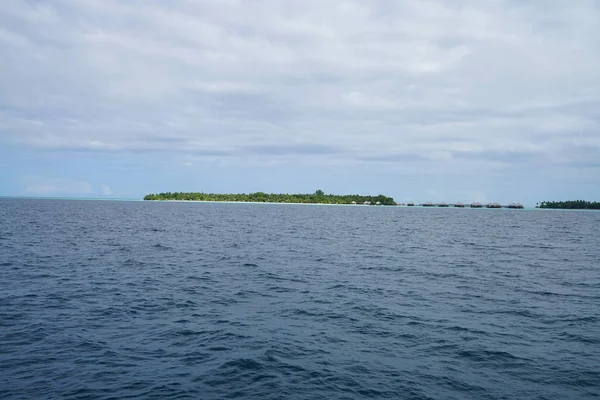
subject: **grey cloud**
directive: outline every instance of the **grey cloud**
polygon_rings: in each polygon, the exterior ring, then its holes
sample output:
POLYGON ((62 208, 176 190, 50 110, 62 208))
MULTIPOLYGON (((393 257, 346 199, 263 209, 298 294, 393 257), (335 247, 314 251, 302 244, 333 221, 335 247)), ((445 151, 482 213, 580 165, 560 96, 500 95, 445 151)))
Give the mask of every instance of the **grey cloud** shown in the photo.
POLYGON ((593 21, 597 11, 593 3, 533 2, 456 0, 402 1, 383 0, 368 2, 307 0, 239 2, 146 1, 143 6, 118 0, 92 1, 29 2, 6 0, 0 13, 0 51, 5 62, 0 63, 0 141, 35 147, 73 151, 166 151, 220 156, 235 155, 259 159, 293 154, 320 157, 324 165, 335 159, 363 162, 445 162, 452 157, 456 162, 501 164, 550 163, 558 159, 586 157, 583 144, 595 148, 600 126, 600 44, 593 38, 600 37, 600 26, 593 21))
POLYGON ((452 152, 453 158, 469 160, 478 160, 500 162, 512 165, 520 164, 519 165, 534 163, 533 162, 540 159, 540 154, 532 152, 518 152, 512 151, 508 152, 488 151, 483 151, 479 152, 452 152))
POLYGON ((241 152, 254 154, 278 156, 283 155, 335 155, 343 152, 341 148, 334 146, 311 144, 291 144, 289 145, 268 145, 246 146, 242 148, 241 152))
POLYGON ((429 160, 427 158, 417 154, 388 154, 384 155, 375 155, 359 157, 360 160, 367 161, 371 161, 387 163, 404 163, 425 162, 429 160))

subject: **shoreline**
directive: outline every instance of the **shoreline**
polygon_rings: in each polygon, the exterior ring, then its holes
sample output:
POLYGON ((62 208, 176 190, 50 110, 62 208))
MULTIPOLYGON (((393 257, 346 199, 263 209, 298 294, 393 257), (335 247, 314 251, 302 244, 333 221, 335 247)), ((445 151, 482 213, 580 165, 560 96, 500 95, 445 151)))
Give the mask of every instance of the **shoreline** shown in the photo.
POLYGON ((334 206, 349 207, 372 208, 393 208, 420 209, 449 209, 464 210, 468 209, 479 210, 491 210, 522 211, 529 211, 533 210, 546 211, 585 211, 598 212, 600 210, 590 209, 571 209, 549 208, 541 208, 533 206, 526 206, 521 209, 512 209, 507 207, 495 208, 489 208, 485 207, 477 208, 473 208, 468 206, 464 207, 445 207, 414 205, 416 206, 398 205, 393 206, 354 204, 340 204, 314 203, 264 202, 227 201, 186 200, 142 200, 139 201, 150 203, 197 203, 220 204, 236 204, 281 205, 321 206, 334 206))
POLYGON ((149 203, 155 202, 159 203, 162 202, 166 203, 170 202, 177 203, 200 203, 223 204, 254 204, 277 205, 308 205, 312 206, 316 205, 329 206, 353 206, 372 207, 376 207, 380 208, 383 207, 392 208, 397 206, 379 206, 359 204, 341 204, 319 203, 306 203, 284 202, 260 202, 238 201, 220 201, 198 200, 142 200, 141 201, 149 203))
MULTIPOLYGON (((393 208, 436 209, 454 209, 463 210, 472 208, 468 206, 464 207, 435 207, 418 205, 412 206, 403 205, 387 206, 380 205, 348 204, 309 203, 269 202, 222 201, 188 200, 145 200, 142 198, 93 198, 71 197, 42 197, 20 196, 0 196, 0 200, 40 200, 85 201, 100 201, 104 202, 108 201, 125 202, 162 203, 196 203, 219 204, 247 204, 282 205, 328 206, 358 207, 363 208, 393 208)), ((592 209, 574 209, 552 208, 541 208, 533 206, 525 206, 521 211, 533 210, 548 211, 573 211, 600 212, 600 210, 592 209)), ((516 209, 511 209, 506 207, 498 208, 489 208, 483 207, 479 210, 502 210, 519 211, 516 209)))
MULTIPOLYGON (((491 208, 483 207, 479 208, 465 207, 449 207, 427 206, 417 205, 413 206, 401 205, 380 205, 348 204, 313 203, 274 202, 257 202, 235 201, 219 201, 197 200, 141 200, 141 201, 150 203, 154 202, 159 203, 198 203, 221 204, 254 204, 277 205, 296 205, 319 206, 336 206, 351 207, 374 208, 396 208, 419 209, 456 209, 460 210, 469 209, 492 210, 514 210, 507 207, 497 208, 491 208)), ((520 210, 529 210, 540 209, 534 207, 526 207, 520 210)))

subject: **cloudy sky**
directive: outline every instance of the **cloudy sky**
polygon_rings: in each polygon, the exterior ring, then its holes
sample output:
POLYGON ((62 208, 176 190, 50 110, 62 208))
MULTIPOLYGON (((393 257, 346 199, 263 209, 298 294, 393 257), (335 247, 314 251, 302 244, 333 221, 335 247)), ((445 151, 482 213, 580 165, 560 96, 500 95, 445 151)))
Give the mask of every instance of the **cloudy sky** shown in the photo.
POLYGON ((600 2, 592 0, 531 0, 387 0, 365 1, 310 0, 173 0, 169 1, 65 0, 2 0, 0 23, 0 195, 111 197, 139 197, 148 192, 171 191, 241 192, 309 192, 387 194, 399 201, 520 201, 531 205, 540 200, 580 198, 600 201, 600 2))

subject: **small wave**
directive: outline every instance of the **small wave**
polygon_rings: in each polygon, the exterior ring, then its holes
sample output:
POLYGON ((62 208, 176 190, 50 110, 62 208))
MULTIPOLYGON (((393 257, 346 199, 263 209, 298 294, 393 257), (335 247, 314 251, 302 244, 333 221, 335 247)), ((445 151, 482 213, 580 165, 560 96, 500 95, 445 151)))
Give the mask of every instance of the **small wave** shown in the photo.
POLYGON ((261 363, 253 359, 243 358, 233 360, 225 363, 218 367, 222 370, 224 369, 237 371, 238 370, 242 370, 242 371, 246 370, 255 371, 261 370, 265 367, 261 363))
POLYGON ((559 321, 566 322, 577 322, 579 323, 584 322, 595 323, 600 321, 600 317, 594 316, 584 316, 586 317, 582 317, 568 318, 562 319, 559 321))
POLYGON ((348 314, 342 313, 336 313, 331 311, 327 311, 319 309, 315 310, 299 309, 290 309, 282 312, 282 316, 307 317, 312 318, 320 320, 333 320, 331 321, 339 320, 343 320, 352 322, 356 322, 359 320, 357 318, 348 314))
POLYGON ((473 350, 462 350, 456 354, 461 358, 463 358, 471 361, 482 362, 493 362, 491 363, 500 362, 524 362, 529 360, 525 358, 518 357, 508 352, 503 351, 473 350))
POLYGON ((132 306, 130 310, 135 311, 150 313, 157 312, 165 311, 167 309, 164 305, 152 303, 148 301, 145 301, 144 303, 132 306))
POLYGON ((192 366, 196 366, 200 363, 205 361, 211 357, 210 353, 209 353, 202 351, 191 351, 187 353, 186 353, 184 357, 181 359, 185 365, 192 366))
POLYGON ((174 249, 172 247, 163 245, 159 243, 156 244, 152 246, 154 249, 161 250, 170 250, 174 249))
POLYGON ((31 279, 42 279, 53 278, 57 278, 58 276, 53 274, 45 273, 40 273, 38 274, 32 274, 28 275, 28 278, 31 279))
POLYGON ((520 309, 522 310, 516 309, 502 309, 500 310, 482 310, 476 311, 478 310, 471 311, 472 313, 494 315, 494 314, 505 315, 510 315, 529 318, 532 319, 539 320, 543 319, 544 315, 532 312, 533 311, 526 310, 520 309))
POLYGON ((328 290, 332 290, 343 289, 347 288, 347 285, 340 284, 336 284, 336 285, 331 286, 326 289, 328 290))
POLYGON ((301 283, 305 283, 306 281, 307 280, 295 277, 282 276, 271 272, 262 272, 258 274, 259 277, 264 279, 268 281, 268 280, 277 281, 283 281, 301 283))
POLYGON ((242 290, 241 290, 237 292, 236 292, 234 296, 243 299, 250 299, 254 298, 265 297, 269 298, 276 297, 274 294, 271 294, 267 291, 242 290))
POLYGON ((413 340, 417 338, 417 336, 412 334, 388 330, 382 328, 369 325, 364 325, 350 330, 350 332, 356 333, 360 335, 367 335, 370 337, 375 337, 383 339, 388 338, 392 338, 395 340, 413 340))
POLYGON ((241 266, 246 267, 252 267, 256 268, 260 266, 259 265, 252 263, 245 263, 241 266))
POLYGON ((535 290, 521 289, 518 291, 534 295, 543 296, 547 296, 568 297, 588 297, 577 293, 564 293, 554 292, 547 290, 535 290))
POLYGON ((145 266, 146 264, 133 258, 128 258, 130 259, 126 259, 123 263, 124 266, 139 267, 145 266))
POLYGON ((315 298, 311 296, 311 298, 305 303, 312 304, 331 304, 334 302, 330 299, 325 299, 315 298))
POLYGON ((208 281, 212 281, 213 279, 209 276, 187 275, 186 279, 191 280, 199 281, 203 282, 208 281))
POLYGON ((596 337, 585 336, 581 334, 576 334, 565 332, 564 331, 559 337, 566 340, 577 343, 584 343, 589 344, 596 345, 600 344, 600 338, 596 337))
POLYGON ((77 346, 80 350, 98 352, 107 350, 107 344, 104 342, 95 341, 91 340, 83 339, 77 346))
POLYGON ((222 346, 214 346, 206 349, 207 351, 216 352, 222 352, 231 351, 231 349, 230 347, 222 346))
MULTIPOLYGON (((459 398, 484 398, 489 399, 494 398, 486 389, 480 386, 472 384, 466 381, 446 376, 424 375, 422 378, 430 384, 435 387, 439 386, 448 388, 457 393, 459 398)), ((431 398, 428 396, 420 396, 417 398, 431 398)))
POLYGON ((6 321, 19 320, 24 319, 27 315, 27 314, 19 312, 9 312, 5 313, 0 313, 0 320, 2 321, 6 321))
POLYGON ((291 293, 296 292, 299 290, 298 289, 281 286, 268 285, 268 289, 270 292, 281 293, 291 293))
POLYGON ((221 297, 223 298, 214 299, 213 298, 212 303, 216 305, 230 306, 238 303, 238 300, 228 297, 221 297))
POLYGON ((475 329, 469 328, 462 326, 454 325, 456 326, 452 326, 445 328, 448 330, 458 332, 466 332, 476 334, 478 335, 489 336, 489 333, 484 331, 475 329))
POLYGON ((185 329, 184 329, 172 331, 167 332, 166 335, 171 336, 171 335, 187 337, 192 336, 198 336, 207 334, 208 332, 204 330, 195 330, 187 328, 185 329))

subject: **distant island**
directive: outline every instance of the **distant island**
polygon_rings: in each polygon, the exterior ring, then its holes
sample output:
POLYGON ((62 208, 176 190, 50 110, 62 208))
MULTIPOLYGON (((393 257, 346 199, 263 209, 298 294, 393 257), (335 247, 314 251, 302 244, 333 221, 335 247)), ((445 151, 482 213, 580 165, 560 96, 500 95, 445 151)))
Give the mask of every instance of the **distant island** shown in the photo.
POLYGON ((283 203, 322 204, 356 204, 379 205, 396 205, 393 198, 381 194, 377 196, 351 195, 343 195, 325 194, 322 190, 318 190, 314 193, 310 194, 272 194, 262 192, 234 194, 222 194, 195 192, 170 192, 146 195, 143 200, 174 201, 200 201, 223 202, 252 202, 283 203))
POLYGON ((550 209, 592 209, 596 210, 600 209, 600 202, 593 202, 581 200, 574 200, 572 201, 544 201, 537 204, 535 208, 550 209))

